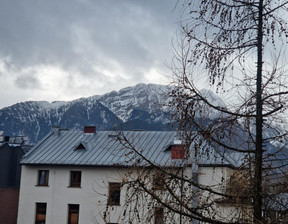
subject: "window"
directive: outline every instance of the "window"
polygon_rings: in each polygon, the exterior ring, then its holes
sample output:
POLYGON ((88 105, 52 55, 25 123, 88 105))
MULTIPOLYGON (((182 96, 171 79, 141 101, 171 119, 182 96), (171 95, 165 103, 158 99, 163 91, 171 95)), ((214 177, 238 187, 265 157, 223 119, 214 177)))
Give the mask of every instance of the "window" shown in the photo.
POLYGON ((109 183, 109 191, 108 204, 111 205, 120 205, 120 193, 121 183, 109 183))
POLYGON ((36 203, 36 213, 35 224, 45 224, 46 222, 46 208, 47 204, 45 203, 36 203))
POLYGON ((164 190, 165 188, 165 177, 164 173, 156 172, 153 177, 153 190, 164 190))
POLYGON ((38 173, 38 181, 37 185, 40 186, 48 186, 49 174, 49 170, 39 170, 38 173))
POLYGON ((71 171, 70 174, 70 187, 81 187, 81 171, 71 171))
POLYGON ((159 207, 157 208, 155 208, 155 212, 154 217, 155 215, 154 224, 164 224, 164 213, 163 208, 159 207))
POLYGON ((79 216, 79 204, 69 204, 68 207, 68 224, 78 224, 79 216))

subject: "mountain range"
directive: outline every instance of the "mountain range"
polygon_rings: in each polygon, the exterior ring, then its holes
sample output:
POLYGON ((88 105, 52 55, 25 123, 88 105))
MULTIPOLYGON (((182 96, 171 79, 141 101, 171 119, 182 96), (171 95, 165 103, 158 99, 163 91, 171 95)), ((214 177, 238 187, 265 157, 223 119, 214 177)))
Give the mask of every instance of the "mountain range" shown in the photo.
MULTIPOLYGON (((67 129, 82 130, 84 126, 96 126, 96 130, 131 130, 135 129, 154 130, 176 130, 177 124, 172 119, 172 108, 167 106, 170 99, 168 93, 171 92, 173 87, 164 85, 148 84, 138 84, 135 86, 129 87, 102 95, 96 95, 71 101, 58 101, 49 103, 45 101, 28 101, 15 104, 11 106, 0 109, 0 131, 4 131, 4 136, 27 136, 31 145, 36 143, 40 140, 50 131, 52 126, 59 126, 67 129)), ((207 100, 218 106, 226 107, 224 102, 219 96, 208 90, 202 89, 201 93, 205 96, 207 100)), ((264 132, 264 136, 274 136, 277 129, 281 133, 284 129, 278 125, 274 128, 265 128, 264 132)), ((207 115, 206 119, 213 119, 222 116, 216 110, 206 109, 207 115)))
POLYGON ((0 110, 0 130, 3 130, 5 135, 12 136, 28 136, 30 144, 34 144, 44 137, 50 131, 52 126, 59 126, 63 128, 73 129, 77 130, 81 129, 86 125, 91 125, 96 126, 97 130, 128 129, 163 130, 171 130, 176 128, 171 121, 171 115, 169 109, 165 106, 168 100, 167 92, 172 88, 168 86, 152 84, 139 84, 135 86, 124 88, 117 92, 115 91, 102 95, 97 95, 85 98, 82 98, 71 101, 59 101, 50 103, 45 101, 30 101, 18 103, 0 110))

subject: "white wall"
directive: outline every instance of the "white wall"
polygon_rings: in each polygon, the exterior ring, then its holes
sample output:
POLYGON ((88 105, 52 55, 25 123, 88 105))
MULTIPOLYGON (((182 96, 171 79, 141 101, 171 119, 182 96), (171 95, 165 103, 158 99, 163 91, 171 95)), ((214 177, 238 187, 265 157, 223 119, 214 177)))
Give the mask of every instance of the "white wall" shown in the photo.
MULTIPOLYGON (((35 222, 35 202, 42 202, 47 203, 46 223, 53 224, 63 224, 67 223, 68 215, 68 204, 79 204, 80 206, 79 223, 83 224, 98 223, 104 223, 101 218, 106 207, 108 191, 108 182, 121 182, 122 177, 120 171, 114 168, 109 168, 105 169, 101 168, 82 168, 72 167, 69 169, 61 167, 36 167, 22 166, 22 173, 20 191, 18 218, 18 224, 27 224, 35 222), (73 188, 69 187, 70 175, 70 170, 78 170, 82 171, 81 188, 73 188), (49 169, 49 186, 36 186, 37 183, 38 169, 49 169)), ((118 218, 116 214, 121 208, 121 206, 113 206, 114 210, 111 214, 111 218, 110 222, 117 222, 118 218)), ((121 191, 121 197, 125 194, 121 191)), ((122 197, 120 202, 124 202, 122 197)))
POLYGON ((222 191, 225 186, 226 182, 228 179, 232 171, 230 168, 224 167, 200 167, 199 169, 199 173, 198 180, 202 185, 211 186, 215 187, 214 188, 214 190, 217 190, 222 191))
MULTIPOLYGON (((40 202, 47 203, 46 224, 66 224, 68 217, 68 204, 80 204, 79 220, 79 224, 87 224, 104 223, 103 216, 107 206, 108 186, 108 182, 121 182, 125 175, 128 169, 84 167, 48 167, 22 166, 22 173, 20 191, 18 218, 18 224, 29 224, 35 222, 35 203, 40 202), (69 188, 70 174, 71 170, 82 171, 81 188, 69 188), (35 185, 37 184, 38 170, 42 169, 49 170, 49 187, 35 185)), ((231 169, 218 167, 214 168, 210 167, 201 167, 199 170, 200 174, 198 178, 200 184, 214 186, 222 185, 223 181, 223 177, 225 181, 231 169)), ((108 221, 118 223, 122 223, 119 219, 119 215, 122 211, 122 206, 114 206, 109 209, 110 213, 108 221)), ((125 189, 122 188, 120 204, 123 205, 125 198, 125 189)))
MULTIPOLYGON (((249 206, 241 205, 234 205, 230 203, 212 203, 216 199, 224 198, 216 194, 212 194, 207 191, 202 191, 202 202, 206 203, 211 203, 211 208, 206 211, 206 217, 213 217, 224 222, 234 221, 245 218, 251 218, 251 210, 249 206)), ((233 169, 225 167, 199 167, 199 183, 205 186, 210 186, 215 191, 221 193, 225 193, 226 187, 227 181, 228 183, 230 177, 234 171, 233 169)))

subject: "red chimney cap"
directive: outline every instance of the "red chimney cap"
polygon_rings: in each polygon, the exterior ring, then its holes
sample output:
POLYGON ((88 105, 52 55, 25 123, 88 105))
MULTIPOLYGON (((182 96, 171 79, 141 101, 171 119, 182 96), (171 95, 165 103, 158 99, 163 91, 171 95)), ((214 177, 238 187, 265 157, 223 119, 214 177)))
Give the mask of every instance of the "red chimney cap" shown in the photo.
POLYGON ((84 126, 84 133, 95 133, 96 131, 96 126, 84 126))

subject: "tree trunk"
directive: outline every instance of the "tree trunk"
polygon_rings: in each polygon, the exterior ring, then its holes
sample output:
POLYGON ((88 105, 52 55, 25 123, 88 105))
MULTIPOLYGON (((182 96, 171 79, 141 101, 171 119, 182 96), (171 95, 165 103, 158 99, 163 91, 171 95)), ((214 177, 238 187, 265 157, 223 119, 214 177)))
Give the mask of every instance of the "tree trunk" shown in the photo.
POLYGON ((262 176, 263 154, 263 144, 262 146, 263 140, 263 115, 262 108, 263 110, 262 91, 262 73, 263 57, 262 59, 263 51, 263 0, 260 0, 259 3, 258 23, 257 46, 257 64, 256 95, 256 138, 255 161, 255 170, 254 203, 254 223, 258 224, 262 224, 262 176))

